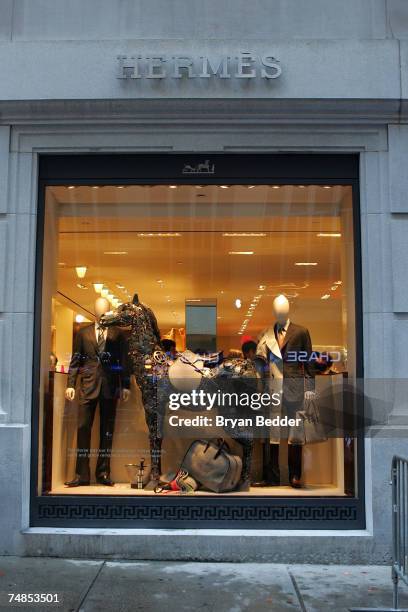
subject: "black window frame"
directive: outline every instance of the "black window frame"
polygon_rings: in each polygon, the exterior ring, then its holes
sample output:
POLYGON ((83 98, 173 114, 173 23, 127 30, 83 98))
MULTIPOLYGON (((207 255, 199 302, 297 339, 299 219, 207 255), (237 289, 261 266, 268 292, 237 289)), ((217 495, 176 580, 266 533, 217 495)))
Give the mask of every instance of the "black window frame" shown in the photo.
POLYGON ((67 495, 38 495, 39 447, 39 402, 41 331, 43 248, 46 186, 56 185, 195 184, 257 184, 348 185, 352 187, 353 206, 356 344, 356 378, 363 380, 363 340, 359 163, 359 154, 267 153, 168 153, 93 154, 40 154, 38 168, 38 201, 35 284, 35 310, 33 360, 32 443, 30 525, 36 527, 155 528, 295 529, 344 530, 365 529, 364 432, 358 433, 357 472, 357 497, 233 496, 148 496, 76 495, 71 492, 67 495), (186 164, 193 166, 208 159, 214 166, 214 174, 184 174, 183 169, 186 164))

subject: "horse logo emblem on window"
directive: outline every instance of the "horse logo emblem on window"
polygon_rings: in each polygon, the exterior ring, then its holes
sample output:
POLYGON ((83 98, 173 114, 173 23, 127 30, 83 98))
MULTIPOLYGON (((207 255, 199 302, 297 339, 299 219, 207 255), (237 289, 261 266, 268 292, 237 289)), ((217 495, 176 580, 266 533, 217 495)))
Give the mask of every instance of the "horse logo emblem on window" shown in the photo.
POLYGON ((182 174, 195 174, 193 175, 201 174, 210 175, 215 173, 215 164, 213 163, 211 164, 209 158, 203 162, 199 163, 194 166, 190 164, 185 164, 182 170, 182 174))

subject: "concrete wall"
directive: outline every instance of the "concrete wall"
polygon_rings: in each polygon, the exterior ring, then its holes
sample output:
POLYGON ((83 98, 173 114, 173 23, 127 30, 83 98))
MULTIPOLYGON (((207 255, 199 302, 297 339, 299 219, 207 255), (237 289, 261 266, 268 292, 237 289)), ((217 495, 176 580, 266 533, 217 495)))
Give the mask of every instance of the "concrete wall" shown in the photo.
MULTIPOLYGON (((392 425, 368 443, 366 453, 367 531, 354 534, 317 532, 319 547, 311 534, 288 532, 278 534, 214 533, 187 538, 160 534, 71 533, 59 534, 35 530, 20 534, 29 527, 28 515, 34 279, 37 152, 244 151, 360 152, 361 156, 361 202, 365 377, 372 378, 406 377, 406 348, 408 341, 407 226, 408 92, 408 5, 402 0, 332 0, 329 11, 324 0, 240 2, 128 2, 36 0, 0 0, 2 18, 0 24, 0 303, 0 486, 5 494, 0 497, 0 553, 103 555, 158 558, 202 558, 358 561, 380 561, 388 558, 390 537, 389 466, 394 450, 408 454, 400 428, 392 425), (115 58, 118 53, 153 50, 169 53, 272 51, 282 60, 283 76, 269 84, 257 81, 249 86, 212 80, 203 88, 195 81, 140 83, 119 82, 115 77, 115 58)), ((405 419, 405 403, 395 398, 395 417, 405 419)))

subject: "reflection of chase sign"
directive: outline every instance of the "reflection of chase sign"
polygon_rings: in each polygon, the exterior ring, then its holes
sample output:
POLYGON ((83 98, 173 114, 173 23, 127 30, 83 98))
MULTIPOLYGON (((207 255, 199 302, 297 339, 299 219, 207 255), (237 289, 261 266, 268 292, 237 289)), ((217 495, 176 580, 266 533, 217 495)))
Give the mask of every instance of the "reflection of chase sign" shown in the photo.
POLYGON ((210 160, 207 159, 203 162, 196 164, 198 165, 185 164, 182 170, 182 174, 215 174, 215 164, 210 164, 210 160))
POLYGON ((206 78, 215 77, 222 79, 239 78, 243 79, 260 78, 269 80, 278 78, 282 72, 280 62, 271 55, 264 55, 260 56, 250 53, 243 52, 233 56, 223 56, 216 58, 205 56, 194 57, 187 55, 168 56, 160 54, 152 54, 148 56, 131 55, 133 56, 121 55, 117 57, 118 62, 117 79, 164 79, 169 77, 177 79, 186 78, 206 78))

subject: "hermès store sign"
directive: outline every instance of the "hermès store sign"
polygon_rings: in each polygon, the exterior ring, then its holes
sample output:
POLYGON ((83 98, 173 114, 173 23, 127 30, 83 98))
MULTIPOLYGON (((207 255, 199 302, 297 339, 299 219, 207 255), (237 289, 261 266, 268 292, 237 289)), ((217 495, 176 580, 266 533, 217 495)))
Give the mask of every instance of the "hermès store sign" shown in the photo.
POLYGON ((217 57, 210 57, 206 55, 195 57, 188 55, 175 55, 169 56, 161 54, 137 55, 118 55, 117 79, 164 79, 169 78, 180 79, 184 78, 191 79, 197 78, 202 79, 210 78, 225 79, 252 79, 259 78, 268 80, 278 78, 282 73, 280 62, 270 54, 264 55, 259 55, 248 52, 241 52, 235 55, 225 55, 217 57))

